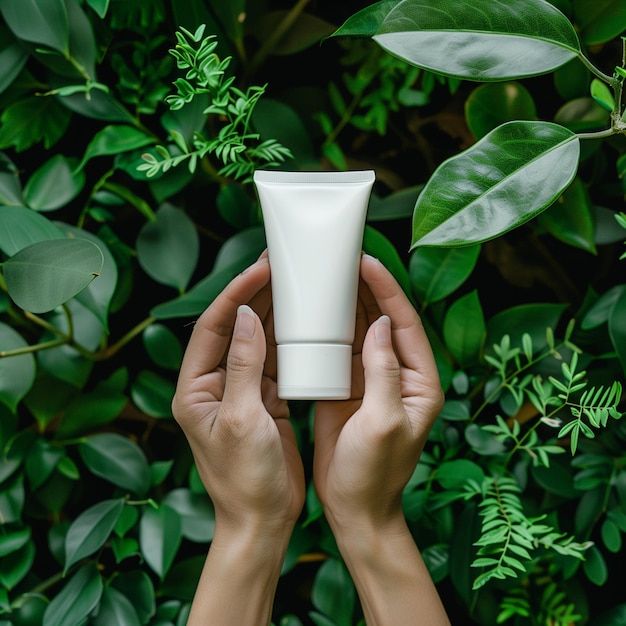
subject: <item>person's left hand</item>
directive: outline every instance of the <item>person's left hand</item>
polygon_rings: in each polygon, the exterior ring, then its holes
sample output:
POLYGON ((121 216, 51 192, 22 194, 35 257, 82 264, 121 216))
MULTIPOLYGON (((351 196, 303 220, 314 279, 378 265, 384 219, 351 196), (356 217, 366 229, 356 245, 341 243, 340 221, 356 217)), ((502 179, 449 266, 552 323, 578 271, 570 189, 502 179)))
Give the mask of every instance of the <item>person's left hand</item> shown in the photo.
POLYGON ((216 537, 226 529, 229 536, 243 529, 290 534, 303 506, 305 490, 302 463, 293 429, 290 423, 287 402, 277 397, 275 342, 270 334, 266 340, 264 328, 272 328, 268 260, 264 255, 243 273, 234 279, 201 316, 196 323, 184 357, 172 406, 173 414, 187 437, 201 478, 214 504, 216 516, 216 537))

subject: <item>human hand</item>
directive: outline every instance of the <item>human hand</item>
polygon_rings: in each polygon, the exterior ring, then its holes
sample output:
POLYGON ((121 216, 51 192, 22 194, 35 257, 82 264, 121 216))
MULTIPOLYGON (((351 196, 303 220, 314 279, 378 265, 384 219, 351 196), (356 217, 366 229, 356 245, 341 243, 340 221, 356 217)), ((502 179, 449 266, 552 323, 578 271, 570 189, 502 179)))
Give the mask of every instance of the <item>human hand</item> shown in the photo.
POLYGON ((402 290, 388 270, 376 259, 366 255, 362 258, 356 332, 354 347, 352 396, 349 401, 320 401, 316 405, 314 475, 315 487, 336 536, 346 529, 378 532, 382 529, 404 524, 401 503, 402 491, 414 469, 433 422, 442 408, 443 396, 436 366, 430 345, 418 315, 402 290))
MULTIPOLYGON (((271 333, 266 337, 261 319, 267 322, 271 313, 268 259, 264 256, 234 279, 197 320, 184 357, 172 406, 173 413, 188 439, 201 478, 214 504, 216 517, 216 538, 224 535, 224 529, 234 530, 257 528, 288 536, 301 510, 305 492, 302 464, 293 429, 289 422, 287 402, 277 397, 275 344, 271 333)), ((272 328, 271 319, 266 327, 272 328)))

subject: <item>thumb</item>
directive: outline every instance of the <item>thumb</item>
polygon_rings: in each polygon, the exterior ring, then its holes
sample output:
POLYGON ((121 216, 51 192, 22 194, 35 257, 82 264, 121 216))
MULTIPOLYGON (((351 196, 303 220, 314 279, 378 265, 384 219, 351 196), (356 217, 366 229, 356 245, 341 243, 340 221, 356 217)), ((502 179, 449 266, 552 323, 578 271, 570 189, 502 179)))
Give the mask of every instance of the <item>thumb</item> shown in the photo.
POLYGON ((261 383, 266 353, 266 346, 265 337, 262 325, 256 313, 247 305, 241 305, 238 309, 231 344, 227 355, 226 376, 223 403, 240 408, 257 403, 262 403, 261 392, 261 383))
POLYGON ((388 316, 383 315, 370 326, 365 338, 362 355, 365 381, 365 388, 363 404, 372 409, 371 414, 377 415, 379 420, 382 416, 389 416, 396 413, 395 409, 399 407, 402 401, 400 381, 400 364, 392 346, 391 321, 388 316))

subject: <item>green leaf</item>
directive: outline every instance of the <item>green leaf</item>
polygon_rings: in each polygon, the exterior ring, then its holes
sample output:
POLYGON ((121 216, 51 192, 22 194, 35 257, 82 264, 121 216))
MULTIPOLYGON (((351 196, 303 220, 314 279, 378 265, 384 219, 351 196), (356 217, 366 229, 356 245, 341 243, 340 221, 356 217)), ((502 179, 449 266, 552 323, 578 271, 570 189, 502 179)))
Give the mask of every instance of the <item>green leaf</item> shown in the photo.
POLYGON ((394 192, 382 198, 373 193, 371 196, 367 216, 368 222, 389 221, 389 220, 404 219, 410 217, 412 214, 416 199, 423 188, 423 185, 418 185, 405 188, 394 192))
POLYGON ((85 230, 67 224, 57 223, 63 231, 69 238, 84 239, 90 241, 100 249, 103 255, 103 264, 98 280, 94 280, 76 296, 76 300, 96 316, 104 329, 108 331, 108 318, 110 306, 115 295, 118 281, 118 267, 115 259, 108 246, 97 236, 85 230))
POLYGON ((309 130, 298 112, 285 103, 271 98, 264 97, 257 102, 252 115, 252 122, 255 129, 262 138, 271 138, 288 147, 293 156, 293 161, 290 161, 290 168, 295 169, 315 168, 316 156, 309 130))
POLYGON ((130 572, 118 572, 117 576, 111 581, 111 586, 123 593, 127 598, 131 599, 135 610, 139 617, 142 624, 147 624, 152 616, 155 614, 155 593, 154 586, 150 577, 146 571, 140 570, 135 570, 130 572))
POLYGON ((621 34, 626 28, 626 5, 620 0, 599 0, 592 2, 585 0, 572 0, 575 21, 581 32, 581 39, 589 46, 593 46, 607 42, 621 34))
POLYGON ((538 216, 537 221, 538 226, 546 230, 557 239, 570 245, 587 251, 593 254, 597 253, 595 242, 595 219, 593 205, 584 184, 579 178, 575 178, 570 186, 552 206, 538 216))
POLYGON ((460 245, 483 242, 498 236, 525 223, 550 205, 572 181, 577 171, 580 147, 577 136, 566 129, 551 122, 508 122, 494 130, 469 149, 443 162, 429 180, 417 201, 414 214, 412 248, 421 245, 460 245))
POLYGON ((143 131, 130 126, 118 125, 109 125, 98 132, 89 143, 83 158, 77 168, 82 169, 90 159, 101 156, 112 155, 116 155, 125 152, 129 152, 153 143, 153 139, 143 131))
POLYGON ((443 335, 445 343, 453 356, 462 367, 476 361, 479 356, 485 337, 486 333, 484 316, 477 291, 474 290, 455 301, 450 307, 445 317, 443 327, 443 335))
POLYGON ((601 529, 601 536, 604 544, 608 550, 614 553, 619 553, 622 547, 622 539, 620 529, 612 520, 607 518, 602 522, 601 529))
POLYGON ((26 459, 25 467, 27 476, 32 490, 35 490, 46 482, 56 468, 61 459, 65 456, 65 451, 59 446, 55 446, 48 441, 42 438, 38 438, 30 447, 26 459))
POLYGON ((412 288, 422 303, 423 307, 443 299, 451 294, 467 280, 475 268, 481 249, 480 245, 458 248, 418 247, 411 255, 409 263, 409 270, 412 288))
POLYGON ((36 549, 33 541, 29 541, 17 550, 2 558, 2 566, 0 569, 0 582, 6 589, 11 590, 17 586, 26 576, 31 571, 35 558, 36 549))
POLYGON ((228 239, 219 250, 211 273, 206 276, 192 287, 189 291, 180 297, 156 306, 151 310, 151 314, 160 319, 166 319, 199 315, 227 285, 231 280, 256 260, 266 247, 264 231, 262 227, 254 227, 240 232, 228 239))
POLYGON ((180 488, 169 491, 161 503, 168 506, 179 514, 181 521, 181 535, 191 541, 203 543, 207 543, 212 540, 215 526, 215 516, 213 508, 208 496, 192 493, 189 489, 180 488))
MULTIPOLYGON (((14 163, 4 154, 0 152, 0 205, 23 205, 23 197, 21 185, 19 177, 20 173, 14 163)), ((0 233, 3 231, 0 228, 0 233)))
POLYGON ((137 252, 139 263, 146 273, 157 282, 176 288, 181 292, 185 289, 194 272, 199 256, 199 238, 194 224, 184 211, 169 204, 163 204, 156 213, 156 219, 146 223, 141 230, 137 239, 137 252))
POLYGON ((610 112, 614 110, 615 106, 615 101, 611 89, 603 82, 596 78, 594 78, 591 83, 590 92, 592 97, 601 107, 610 112))
POLYGON ((31 538, 31 530, 29 527, 25 527, 14 530, 9 530, 0 537, 0 557, 4 557, 13 552, 18 550, 28 543, 31 538))
POLYGON ((165 325, 158 323, 154 323, 147 327, 142 334, 143 343, 147 353, 155 364, 166 369, 177 371, 180 367, 183 354, 183 348, 177 336, 165 325))
POLYGON ((391 273, 408 296, 411 297, 411 285, 408 271, 396 248, 390 240, 378 230, 366 224, 363 239, 363 250, 368 254, 378 259, 391 273))
POLYGON ((15 41, 6 28, 0 29, 0 67, 4 68, 0 79, 0 93, 7 89, 21 72, 29 56, 27 51, 19 42, 15 41))
POLYGON ((61 154, 56 154, 36 170, 29 178, 24 188, 24 199, 28 206, 37 211, 51 211, 63 207, 77 196, 83 187, 85 180, 85 173, 73 171, 72 163, 61 154))
POLYGON ((101 19, 103 19, 108 11, 109 5, 110 0, 87 0, 87 4, 94 10, 101 19))
POLYGON ((171 404, 175 391, 175 387, 173 382, 153 372, 146 370, 141 370, 138 374, 131 388, 131 396, 134 403, 139 409, 151 417, 160 418, 169 418, 172 416, 171 409, 171 404))
POLYGON ((82 559, 90 556, 100 549, 108 539, 124 507, 124 499, 119 498, 99 502, 81 513, 71 524, 65 538, 65 553, 64 574, 73 565, 82 559))
POLYGON ((49 149, 63 136, 68 127, 71 115, 55 98, 37 96, 17 101, 5 108, 0 119, 0 150, 13 147, 17 152, 21 152, 42 141, 45 149, 49 149))
POLYGON ((154 572, 163 580, 170 568, 178 551, 182 536, 181 520, 179 514, 168 506, 163 505, 156 509, 145 507, 140 521, 139 534, 140 547, 143 557, 154 572))
POLYGON ((97 569, 96 563, 90 562, 78 570, 57 595, 52 599, 45 612, 42 626, 78 626, 84 623, 87 617, 99 603, 104 587, 102 579, 97 569))
POLYGON ((150 468, 143 451, 130 439, 114 433, 103 433, 94 435, 79 445, 79 449, 82 460, 92 473, 118 486, 123 489, 127 489, 134 493, 141 495, 147 491, 150 485, 150 468))
POLYGON ((128 401, 124 389, 129 376, 125 369, 119 369, 109 377, 101 380, 88 392, 82 394, 72 402, 67 402, 57 430, 57 437, 61 439, 72 437, 91 431, 92 432, 98 427, 113 421, 120 413, 128 401))
POLYGON ((483 469, 475 463, 466 459, 456 459, 443 462, 437 469, 435 475, 435 479, 445 490, 461 490, 468 480, 473 480, 480 485, 485 477, 483 469))
POLYGON ((69 56, 69 20, 65 3, 61 0, 50 0, 43 2, 36 0, 3 0, 0 4, 0 11, 8 26, 18 38, 33 43, 47 46, 60 52, 65 56, 69 56))
POLYGON ((118 624, 126 626, 141 626, 141 622, 133 606, 133 603, 122 593, 109 585, 103 592, 96 618, 92 621, 94 626, 110 626, 114 624, 118 624))
MULTIPOLYGON (((34 383, 36 371, 35 359, 32 354, 26 353, 9 357, 0 357, 0 402, 8 407, 12 412, 16 411, 18 404, 24 397, 34 383)), ((28 346, 27 342, 12 328, 0 321, 0 352, 23 349, 28 346)))
POLYGON ((368 6, 349 17, 332 35, 334 37, 341 36, 370 37, 374 36, 379 29, 382 23, 390 11, 398 4, 400 0, 382 0, 368 6))
POLYGON ((35 243, 51 239, 59 239, 65 237, 61 229, 45 217, 30 209, 20 206, 0 206, 0 249, 10 257, 23 248, 35 243))
POLYGON ((532 76, 550 72, 579 55, 580 45, 575 30, 567 18, 551 4, 543 0, 512 0, 506 3, 493 2, 489 0, 441 0, 435 5, 425 0, 402 0, 385 18, 373 38, 383 49, 413 65, 444 75, 482 81, 503 80, 532 76))
POLYGON ((356 597, 354 585, 344 564, 336 559, 329 559, 323 563, 316 574, 311 593, 311 600, 314 606, 325 615, 333 618, 333 622, 338 626, 353 626, 352 617, 354 612, 356 597))
POLYGON ((623 369, 626 373, 626 289, 617 300, 611 310, 608 322, 609 335, 614 348, 616 351, 623 369))
POLYGON ((598 586, 603 586, 606 582, 608 578, 608 568, 605 560, 600 550, 593 544, 585 553, 585 559, 583 562, 583 569, 589 581, 598 586))
POLYGON ((85 239, 54 239, 36 243, 22 249, 5 262, 3 267, 8 293, 18 306, 33 313, 47 312, 68 301, 83 289, 101 272, 104 258, 100 249, 93 243, 85 239))
POLYGON ((503 83, 490 83, 482 85, 473 90, 465 102, 465 115, 468 126, 476 138, 481 138, 501 124, 514 120, 537 120, 537 113, 532 94, 519 82, 505 82, 503 83))
POLYGON ((509 335, 511 346, 516 347, 523 347, 523 334, 529 334, 535 353, 539 352, 547 347, 546 328, 555 328, 568 305, 547 303, 548 304, 537 303, 539 304, 522 304, 501 311, 489 319, 487 326, 487 336, 485 345, 490 347, 494 344, 499 344, 504 335, 509 335))

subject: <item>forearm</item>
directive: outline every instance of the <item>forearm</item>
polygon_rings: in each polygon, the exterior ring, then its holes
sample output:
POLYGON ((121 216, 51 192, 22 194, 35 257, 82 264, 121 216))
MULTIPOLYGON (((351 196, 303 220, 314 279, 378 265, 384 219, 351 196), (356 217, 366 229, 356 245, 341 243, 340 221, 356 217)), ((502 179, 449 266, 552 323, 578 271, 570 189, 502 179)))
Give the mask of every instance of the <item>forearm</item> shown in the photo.
POLYGON ((449 621, 434 584, 407 526, 403 523, 394 525, 393 529, 386 532, 374 529, 370 532, 360 532, 355 529, 335 532, 340 550, 356 586, 368 626, 393 626, 399 624, 415 626, 449 626, 449 621))
POLYGON ((217 532, 210 548, 193 601, 188 626, 206 626, 213 623, 222 626, 262 626, 270 623, 271 619, 273 601, 289 537, 262 537, 252 533, 240 534, 222 533, 217 532))

